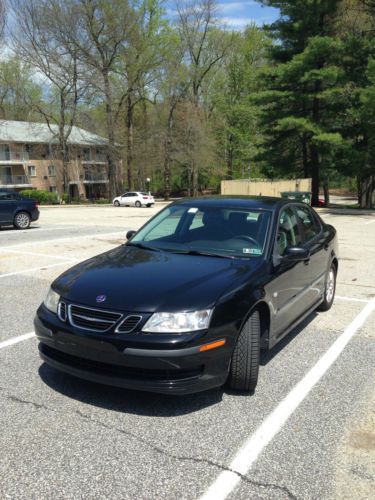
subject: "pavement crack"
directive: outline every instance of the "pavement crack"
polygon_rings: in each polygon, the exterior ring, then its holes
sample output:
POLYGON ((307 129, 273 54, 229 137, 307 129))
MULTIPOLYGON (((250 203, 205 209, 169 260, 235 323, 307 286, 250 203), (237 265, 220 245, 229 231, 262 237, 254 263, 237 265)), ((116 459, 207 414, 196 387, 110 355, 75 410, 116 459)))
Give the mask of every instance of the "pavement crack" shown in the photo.
POLYGON ((7 393, 6 389, 2 387, 0 387, 0 391, 4 393, 4 397, 9 400, 12 401, 23 404, 27 404, 32 406, 37 409, 45 409, 51 411, 51 409, 45 405, 34 402, 29 400, 23 399, 14 395, 7 393))
MULTIPOLYGON (((284 492, 291 500, 297 500, 297 497, 285 486, 281 486, 276 484, 263 482, 254 480, 243 474, 222 464, 209 459, 185 455, 180 455, 169 451, 136 434, 116 426, 107 424, 79 410, 68 411, 74 414, 85 420, 95 424, 105 429, 117 432, 133 439, 143 444, 154 451, 169 458, 180 461, 189 461, 195 463, 202 463, 215 468, 223 472, 229 472, 238 476, 243 482, 259 488, 271 489, 284 492)), ((43 409, 52 412, 59 413, 58 410, 45 405, 10 394, 5 388, 0 386, 0 390, 6 399, 22 404, 26 404, 31 406, 38 410, 43 409)))
POLYGON ((74 411, 82 418, 86 419, 106 429, 118 432, 134 439, 150 448, 156 452, 170 458, 180 461, 190 461, 196 463, 203 463, 218 469, 223 472, 229 472, 238 476, 242 481, 257 487, 277 490, 282 491, 287 495, 287 497, 293 500, 297 500, 297 497, 285 486, 280 486, 276 484, 263 482, 254 480, 245 475, 240 473, 237 471, 212 460, 204 458, 195 457, 187 455, 179 455, 166 450, 143 438, 131 432, 118 427, 107 424, 99 420, 95 419, 79 410, 74 411))

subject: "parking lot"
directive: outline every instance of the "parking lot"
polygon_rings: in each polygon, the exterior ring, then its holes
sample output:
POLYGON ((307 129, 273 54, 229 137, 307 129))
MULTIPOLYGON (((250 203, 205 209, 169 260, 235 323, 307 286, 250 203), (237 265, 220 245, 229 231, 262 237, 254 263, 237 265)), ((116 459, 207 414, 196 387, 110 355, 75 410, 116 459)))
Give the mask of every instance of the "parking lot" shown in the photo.
POLYGON ((343 210, 321 212, 322 217, 337 228, 339 236, 340 260, 335 304, 329 312, 312 314, 270 352, 262 356, 259 383, 254 396, 236 395, 220 389, 185 397, 173 397, 109 388, 77 379, 56 371, 41 362, 33 332, 33 318, 53 279, 73 264, 124 243, 127 230, 138 228, 164 205, 158 203, 155 208, 73 207, 41 208, 40 221, 24 232, 6 228, 0 229, 0 423, 0 498, 11 499, 194 499, 198 498, 275 499, 293 498, 306 499, 372 498, 375 488, 375 214, 356 214, 343 210))

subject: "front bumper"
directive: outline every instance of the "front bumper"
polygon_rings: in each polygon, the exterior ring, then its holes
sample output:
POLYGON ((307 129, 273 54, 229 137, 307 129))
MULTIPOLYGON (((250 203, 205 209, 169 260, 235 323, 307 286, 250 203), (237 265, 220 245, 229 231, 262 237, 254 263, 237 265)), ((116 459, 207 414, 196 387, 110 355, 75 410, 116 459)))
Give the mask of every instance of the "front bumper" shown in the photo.
POLYGON ((232 348, 230 340, 223 347, 200 353, 200 346, 217 339, 205 332, 196 332, 184 335, 180 342, 174 337, 162 346, 157 344, 157 334, 109 335, 77 332, 74 328, 61 322, 58 318, 41 306, 34 321, 35 332, 39 342, 39 352, 42 359, 52 367, 77 377, 99 383, 131 389, 178 395, 198 392, 223 385, 227 379, 232 348))

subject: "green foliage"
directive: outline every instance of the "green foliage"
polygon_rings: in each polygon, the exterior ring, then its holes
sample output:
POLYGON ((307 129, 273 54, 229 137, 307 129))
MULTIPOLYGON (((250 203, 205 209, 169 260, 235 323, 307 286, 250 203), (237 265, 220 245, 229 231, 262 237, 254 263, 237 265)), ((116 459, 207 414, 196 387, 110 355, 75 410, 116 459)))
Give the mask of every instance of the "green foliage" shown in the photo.
POLYGON ((56 204, 59 202, 57 193, 54 193, 42 190, 32 189, 28 189, 30 190, 24 190, 20 192, 21 195, 34 199, 35 199, 41 204, 56 204))

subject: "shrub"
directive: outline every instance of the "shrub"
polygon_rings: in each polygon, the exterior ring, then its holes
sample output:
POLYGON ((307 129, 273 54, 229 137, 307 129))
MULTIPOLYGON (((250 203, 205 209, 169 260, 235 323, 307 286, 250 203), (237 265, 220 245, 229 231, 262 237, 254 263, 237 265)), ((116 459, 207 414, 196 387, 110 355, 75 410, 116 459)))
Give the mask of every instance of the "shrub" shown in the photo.
POLYGON ((42 190, 34 189, 30 189, 28 190, 24 190, 19 193, 22 195, 31 198, 35 199, 41 204, 55 204, 59 202, 57 193, 54 193, 42 190))

